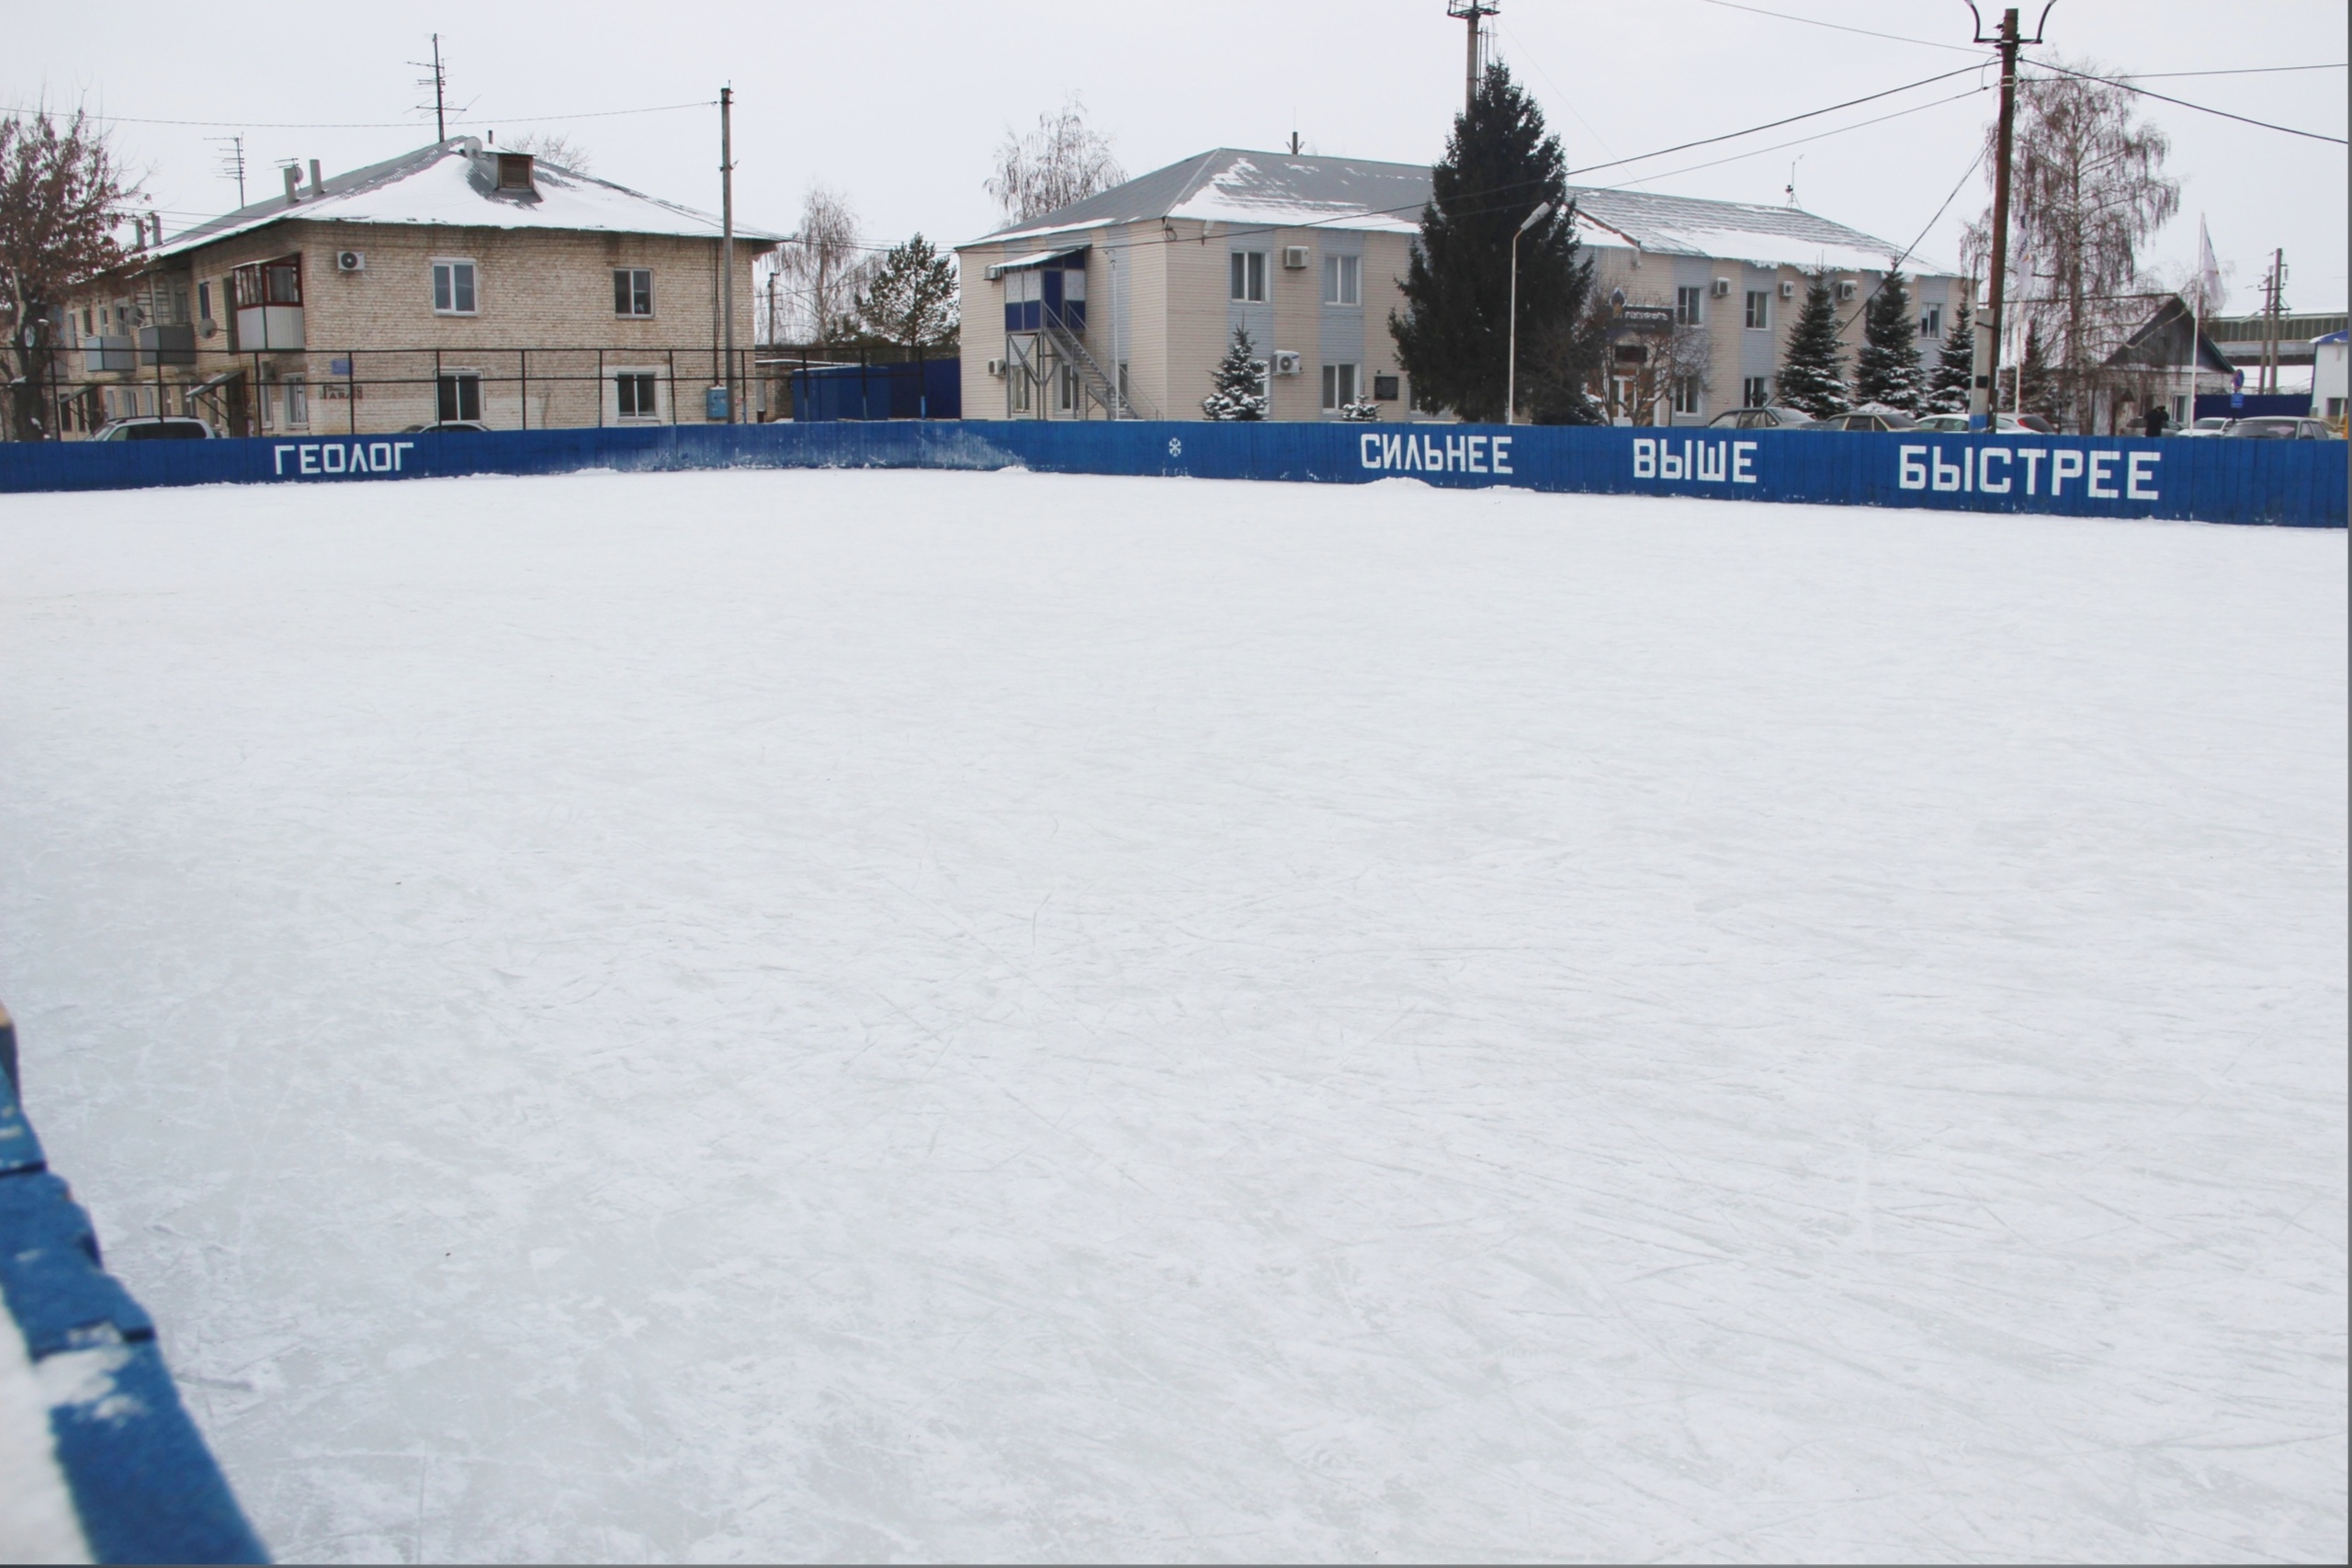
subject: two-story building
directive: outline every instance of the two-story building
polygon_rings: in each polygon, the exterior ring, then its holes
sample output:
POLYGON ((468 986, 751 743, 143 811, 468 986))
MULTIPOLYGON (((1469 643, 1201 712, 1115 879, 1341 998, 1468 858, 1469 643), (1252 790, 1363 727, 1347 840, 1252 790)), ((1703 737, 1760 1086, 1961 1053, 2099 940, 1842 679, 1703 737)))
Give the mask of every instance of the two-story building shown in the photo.
MULTIPOLYGON (((339 176, 287 170, 284 192, 168 238, 153 237, 129 266, 90 287, 65 310, 69 339, 80 348, 79 382, 60 393, 60 429, 85 435, 111 416, 194 412, 230 434, 391 430, 442 421, 475 421, 505 429, 705 419, 707 388, 726 384, 720 220, 706 213, 461 136, 339 176)), ((749 358, 753 262, 781 237, 739 227, 734 257, 738 356, 749 358)))
MULTIPOLYGON (((1235 327, 1245 327, 1269 364, 1270 418, 1339 419, 1345 404, 1369 399, 1386 419, 1417 419, 1388 328, 1432 179, 1424 166, 1219 148, 961 246, 966 418, 1196 417, 1235 327)), ((1596 258, 1596 288, 1614 311, 1610 359, 1591 389, 1612 418, 1636 423, 1700 423, 1724 409, 1771 401, 1784 344, 1812 272, 1829 272, 1850 350, 1862 343, 1861 308, 1902 248, 1798 209, 1574 187, 1579 238, 1596 258)), ((1966 292, 1962 279, 1932 268, 1910 280, 1921 350, 1930 360, 1966 292)))

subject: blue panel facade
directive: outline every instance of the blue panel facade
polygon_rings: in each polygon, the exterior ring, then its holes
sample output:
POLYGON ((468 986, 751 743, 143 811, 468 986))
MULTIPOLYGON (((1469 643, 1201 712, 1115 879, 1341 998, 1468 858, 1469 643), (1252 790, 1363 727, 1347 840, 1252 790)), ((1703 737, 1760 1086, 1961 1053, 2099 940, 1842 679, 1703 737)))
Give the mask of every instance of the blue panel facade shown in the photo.
POLYGON ((961 359, 953 356, 919 363, 832 367, 792 373, 793 419, 804 422, 908 419, 961 419, 961 359))
POLYGON ((1694 431, 1278 422, 1228 423, 1124 422, 829 423, 583 429, 384 438, 0 446, 0 491, 128 488, 220 482, 331 483, 476 473, 555 473, 594 467, 630 469, 852 467, 979 468, 1361 483, 1402 475, 1446 487, 1507 486, 1538 491, 1687 495, 1714 499, 2338 527, 2346 520, 2346 443, 2132 438, 1939 436, 1796 431, 1717 434, 1694 431))

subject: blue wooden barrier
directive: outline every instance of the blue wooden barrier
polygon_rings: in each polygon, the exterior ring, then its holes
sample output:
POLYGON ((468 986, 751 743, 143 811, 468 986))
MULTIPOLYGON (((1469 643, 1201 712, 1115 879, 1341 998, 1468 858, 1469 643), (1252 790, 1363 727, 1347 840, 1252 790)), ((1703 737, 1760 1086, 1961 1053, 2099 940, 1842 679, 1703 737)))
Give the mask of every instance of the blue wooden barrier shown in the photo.
POLYGON ((1793 432, 1724 432, 1426 424, 980 422, 967 421, 593 428, 457 435, 318 437, 125 444, 0 445, 0 491, 130 488, 227 482, 317 484, 473 474, 757 468, 1023 468, 1053 472, 1359 483, 1400 476, 1447 487, 1515 487, 1540 491, 1687 495, 1717 499, 2336 527, 2347 522, 2346 443, 1793 432))
POLYGON ((100 1562, 266 1562, 267 1558, 181 1402, 155 1340, 154 1324, 118 1280, 105 1271, 89 1217, 53 1174, 18 1101, 13 1028, 0 1010, 0 1292, 34 1364, 65 1354, 93 1358, 91 1395, 52 1406, 49 1418, 54 1452, 93 1555, 100 1562))

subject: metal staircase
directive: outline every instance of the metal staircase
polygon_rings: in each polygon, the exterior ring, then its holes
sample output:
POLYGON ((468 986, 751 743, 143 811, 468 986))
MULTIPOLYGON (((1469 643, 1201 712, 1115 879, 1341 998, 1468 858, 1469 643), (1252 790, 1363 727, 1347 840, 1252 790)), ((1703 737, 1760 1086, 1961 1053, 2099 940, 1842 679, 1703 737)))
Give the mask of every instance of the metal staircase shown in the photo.
POLYGON ((1075 369, 1085 393, 1114 420, 1156 418, 1156 413, 1139 411, 1132 400, 1120 392, 1114 378, 1096 361, 1079 338, 1059 322, 1047 320, 1042 333, 1058 358, 1075 369))

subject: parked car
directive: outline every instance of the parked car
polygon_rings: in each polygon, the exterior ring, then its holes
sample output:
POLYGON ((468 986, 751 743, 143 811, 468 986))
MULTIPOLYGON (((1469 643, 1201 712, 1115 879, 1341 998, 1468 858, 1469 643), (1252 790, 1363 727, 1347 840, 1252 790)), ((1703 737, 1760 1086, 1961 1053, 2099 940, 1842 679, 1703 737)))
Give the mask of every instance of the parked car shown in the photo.
MULTIPOLYGON (((1969 430, 1969 416, 1965 414, 1938 413, 1918 418, 1915 427, 1919 431, 1936 434, 1966 434, 1969 430)), ((2016 416, 2004 413, 1996 416, 1995 434, 2007 434, 2032 430, 2016 416)))
POLYGON ((2231 422, 2224 416, 2205 416, 2195 420, 2192 424, 2177 432, 2181 435, 2195 437, 2216 437, 2222 434, 2231 422))
POLYGON ((1745 430, 1810 428, 1816 423, 1811 417, 1797 410, 1778 406, 1764 406, 1734 410, 1716 416, 1709 422, 1708 427, 1745 430))
POLYGON ((399 433, 408 434, 430 433, 438 434, 487 433, 492 428, 486 423, 477 420, 451 420, 411 425, 404 428, 399 433))
POLYGON ((2334 432, 2321 420, 2285 416, 2257 416, 2231 421, 2221 433, 2223 437, 2238 439, 2289 439, 2321 440, 2335 439, 2334 432))
POLYGON ((201 419, 192 416, 135 416, 107 423, 90 437, 95 441, 187 440, 218 438, 218 433, 201 419))
POLYGON ((1818 423, 1815 428, 1866 432, 1910 431, 1918 428, 1918 422, 1910 415, 1890 408, 1871 408, 1832 416, 1818 423))

